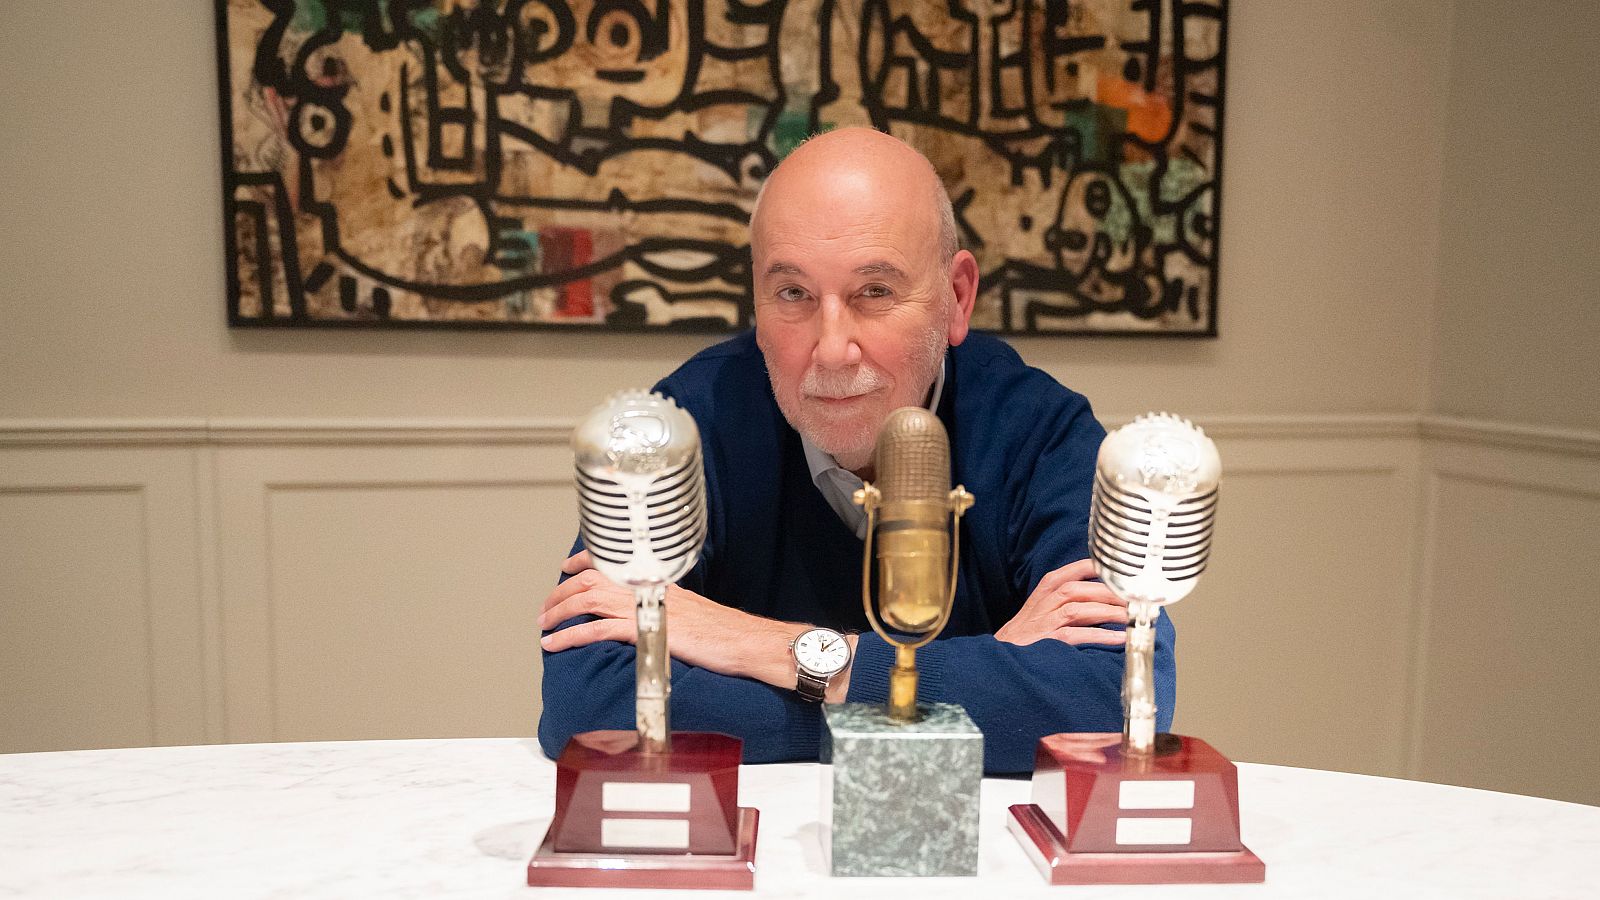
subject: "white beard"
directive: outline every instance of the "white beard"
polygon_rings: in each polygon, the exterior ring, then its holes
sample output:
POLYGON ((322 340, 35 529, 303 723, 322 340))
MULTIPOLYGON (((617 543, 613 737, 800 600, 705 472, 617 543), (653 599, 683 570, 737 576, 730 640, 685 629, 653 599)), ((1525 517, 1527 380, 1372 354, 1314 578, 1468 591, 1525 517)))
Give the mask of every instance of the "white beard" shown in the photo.
POLYGON ((842 468, 857 472, 871 465, 879 430, 891 411, 899 406, 925 404, 947 346, 944 329, 934 327, 923 332, 913 344, 906 368, 909 381, 915 392, 904 396, 906 385, 898 385, 897 396, 882 398, 877 409, 857 410, 849 418, 837 419, 804 399, 810 397, 842 398, 862 395, 882 387, 890 381, 885 374, 864 363, 849 370, 829 371, 812 367, 803 376, 799 389, 798 408, 791 408, 774 383, 774 394, 785 417, 804 439, 833 457, 842 468))

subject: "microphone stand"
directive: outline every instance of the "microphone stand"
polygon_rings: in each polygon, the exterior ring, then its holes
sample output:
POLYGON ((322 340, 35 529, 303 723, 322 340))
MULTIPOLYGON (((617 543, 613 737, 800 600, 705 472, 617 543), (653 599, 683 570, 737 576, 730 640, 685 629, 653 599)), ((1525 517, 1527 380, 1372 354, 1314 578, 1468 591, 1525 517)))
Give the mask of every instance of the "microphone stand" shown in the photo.
POLYGON ((671 747, 669 701, 670 687, 665 600, 666 584, 639 585, 634 588, 637 630, 636 649, 636 722, 642 752, 649 754, 667 754, 671 747))
POLYGON ((1134 600, 1129 605, 1131 623, 1127 630, 1124 677, 1121 696, 1125 710, 1123 744, 1125 757, 1148 762, 1154 750, 1157 712, 1154 689, 1153 664, 1155 633, 1153 623, 1158 606, 1145 600, 1134 600))
POLYGON ((915 664, 916 650, 934 639, 942 630, 951 612, 955 595, 960 554, 960 519, 976 500, 962 485, 950 490, 946 501, 950 514, 951 543, 949 572, 946 590, 941 592, 941 614, 921 637, 911 642, 903 642, 892 637, 881 624, 871 599, 871 576, 873 561, 873 538, 876 530, 877 512, 883 501, 881 490, 868 482, 853 494, 854 501, 865 510, 867 517, 866 537, 863 550, 862 587, 864 610, 874 630, 887 642, 895 647, 896 657, 890 675, 887 713, 891 719, 901 722, 916 722, 919 717, 916 701, 918 675, 915 664))

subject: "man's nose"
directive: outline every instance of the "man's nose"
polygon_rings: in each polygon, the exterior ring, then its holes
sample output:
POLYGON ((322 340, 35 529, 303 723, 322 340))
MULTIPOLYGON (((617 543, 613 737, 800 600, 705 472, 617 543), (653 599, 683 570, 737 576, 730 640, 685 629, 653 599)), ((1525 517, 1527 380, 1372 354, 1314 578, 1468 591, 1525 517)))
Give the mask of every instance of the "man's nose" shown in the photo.
POLYGON ((847 305, 838 297, 825 297, 821 305, 819 326, 820 332, 814 355, 814 363, 822 368, 837 369, 850 367, 861 363, 861 350, 856 341, 855 324, 847 305))

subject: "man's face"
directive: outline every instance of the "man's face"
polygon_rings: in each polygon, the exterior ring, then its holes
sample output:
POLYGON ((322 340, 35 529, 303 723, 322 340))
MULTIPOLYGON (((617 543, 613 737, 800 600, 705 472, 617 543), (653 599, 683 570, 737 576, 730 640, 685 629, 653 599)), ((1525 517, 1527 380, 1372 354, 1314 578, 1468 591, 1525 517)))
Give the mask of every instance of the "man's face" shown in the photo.
POLYGON ((821 191, 787 191, 764 198, 752 249, 757 339, 765 357, 776 400, 791 425, 848 469, 861 470, 870 463, 878 431, 892 409, 924 403, 947 345, 965 338, 965 317, 955 316, 949 267, 938 250, 936 219, 899 213, 904 206, 874 195, 868 185, 846 183, 821 191))

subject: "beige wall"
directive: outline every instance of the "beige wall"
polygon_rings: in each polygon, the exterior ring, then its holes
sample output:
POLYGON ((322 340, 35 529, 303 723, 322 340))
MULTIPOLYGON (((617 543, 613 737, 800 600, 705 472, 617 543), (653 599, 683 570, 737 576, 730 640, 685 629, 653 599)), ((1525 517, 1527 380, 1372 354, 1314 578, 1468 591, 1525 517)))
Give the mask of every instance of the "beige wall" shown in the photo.
POLYGON ((1600 316, 1594 293, 1600 281, 1600 173, 1591 160, 1600 139, 1600 103, 1593 36, 1600 32, 1600 4, 1554 0, 1513 4, 1463 0, 1456 4, 1446 116, 1438 310, 1431 387, 1429 442, 1423 461, 1422 629, 1411 772, 1424 778, 1600 803, 1593 749, 1600 739, 1600 668, 1593 662, 1600 631, 1594 603, 1600 578, 1600 316))
MULTIPOLYGON (((613 387, 649 383, 711 338, 548 334, 230 331, 224 326, 215 64, 210 0, 107 0, 63 23, 60 3, 12 0, 0 38, 0 379, 0 750, 205 741, 530 733, 536 710, 532 609, 573 527, 563 427, 613 387)), ((1219 340, 1018 340, 1025 357, 1089 395, 1111 420, 1157 405, 1195 415, 1219 437, 1230 478, 1214 568, 1194 597, 1177 607, 1183 677, 1177 724, 1242 759, 1481 783, 1596 800, 1595 778, 1566 785, 1553 759, 1516 781, 1503 763, 1528 722, 1501 713, 1551 676, 1532 614, 1508 651, 1484 630, 1516 567, 1582 563, 1582 556, 1540 556, 1550 529, 1600 524, 1594 435, 1519 431, 1507 421, 1593 428, 1597 419, 1515 414, 1532 400, 1475 407, 1481 336, 1518 325, 1500 300, 1527 301, 1484 251, 1542 207, 1532 198, 1508 209, 1484 180, 1468 86, 1490 83, 1500 102, 1490 133, 1515 141, 1516 79, 1503 77, 1483 8, 1432 2, 1291 3, 1236 0, 1232 10, 1219 340), (1491 644, 1504 662, 1493 703, 1482 703, 1482 652, 1491 644), (1497 492, 1524 458, 1542 461, 1509 498, 1497 492), (1487 732, 1483 754, 1462 750, 1458 728, 1487 732), (1534 527, 1508 544, 1502 522, 1534 527)), ((1543 275, 1572 322, 1593 264, 1550 249, 1569 230, 1524 245, 1558 263, 1543 275)), ((1592 714, 1561 714, 1558 694, 1535 724, 1600 739, 1592 714)), ((1579 46, 1559 44, 1550 85, 1581 84, 1579 46)), ((1556 197, 1569 176, 1535 174, 1528 198, 1556 197)), ((1562 383, 1541 368, 1525 393, 1547 399, 1562 383)), ((1531 25, 1514 55, 1538 55, 1548 34, 1531 25)), ((1545 351, 1534 331, 1516 354, 1545 351)))
POLYGON ((1600 31, 1600 4, 1554 0, 1507 5, 1483 0, 1459 2, 1449 84, 1441 239, 1441 278, 1436 364, 1432 368, 1433 408, 1447 415, 1554 427, 1600 429, 1600 365, 1595 365, 1600 323, 1600 169, 1593 160, 1600 143, 1600 91, 1595 84, 1597 60, 1593 39, 1600 31))

